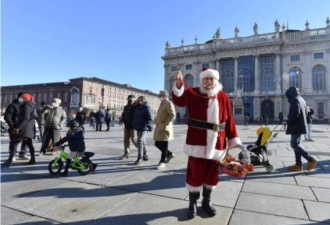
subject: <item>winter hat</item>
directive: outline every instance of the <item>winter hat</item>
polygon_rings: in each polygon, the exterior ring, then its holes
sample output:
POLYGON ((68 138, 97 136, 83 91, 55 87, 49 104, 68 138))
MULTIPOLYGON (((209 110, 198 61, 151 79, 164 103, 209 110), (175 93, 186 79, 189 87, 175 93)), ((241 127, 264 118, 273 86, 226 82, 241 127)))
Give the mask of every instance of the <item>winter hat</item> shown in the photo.
POLYGON ((207 68, 203 68, 201 73, 200 74, 200 81, 202 84, 202 80, 207 77, 211 77, 217 80, 219 80, 219 72, 216 70, 211 69, 207 68))
POLYGON ((20 97, 27 101, 33 101, 33 96, 29 94, 22 94, 20 97))
POLYGON ((61 99, 57 98, 54 98, 53 101, 54 102, 58 104, 59 106, 61 103, 61 99))

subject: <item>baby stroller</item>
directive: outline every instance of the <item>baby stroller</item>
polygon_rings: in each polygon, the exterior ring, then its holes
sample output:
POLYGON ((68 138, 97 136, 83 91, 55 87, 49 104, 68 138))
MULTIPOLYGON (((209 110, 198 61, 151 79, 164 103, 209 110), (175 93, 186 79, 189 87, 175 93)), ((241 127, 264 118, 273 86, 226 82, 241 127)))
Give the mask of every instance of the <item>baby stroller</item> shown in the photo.
MULTIPOLYGON (((250 153, 250 157, 251 163, 255 166, 264 166, 269 173, 273 170, 273 166, 269 163, 268 157, 271 153, 271 152, 267 150, 267 146, 271 141, 274 138, 278 135, 279 130, 275 129, 280 125, 278 125, 271 131, 269 127, 265 126, 261 126, 257 131, 258 138, 255 144, 249 145, 248 144, 247 149, 250 153)), ((238 156, 239 160, 243 159, 243 154, 241 151, 238 156)))
POLYGON ((3 136, 8 133, 9 128, 8 124, 4 121, 0 121, 1 123, 1 136, 3 136))

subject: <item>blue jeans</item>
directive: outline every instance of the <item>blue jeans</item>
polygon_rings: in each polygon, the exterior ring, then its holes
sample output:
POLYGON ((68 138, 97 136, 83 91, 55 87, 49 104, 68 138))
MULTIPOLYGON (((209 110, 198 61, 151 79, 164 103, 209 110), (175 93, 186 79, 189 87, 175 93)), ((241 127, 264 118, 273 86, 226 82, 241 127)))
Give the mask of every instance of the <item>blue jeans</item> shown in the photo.
POLYGON ((139 160, 142 156, 142 152, 143 153, 143 157, 147 157, 146 142, 147 133, 149 132, 145 131, 137 131, 137 140, 138 154, 138 158, 139 160))
POLYGON ((296 162, 296 165, 301 166, 302 166, 301 156, 302 157, 303 157, 309 162, 313 161, 314 159, 307 151, 300 146, 301 134, 291 134, 290 146, 294 149, 296 162))

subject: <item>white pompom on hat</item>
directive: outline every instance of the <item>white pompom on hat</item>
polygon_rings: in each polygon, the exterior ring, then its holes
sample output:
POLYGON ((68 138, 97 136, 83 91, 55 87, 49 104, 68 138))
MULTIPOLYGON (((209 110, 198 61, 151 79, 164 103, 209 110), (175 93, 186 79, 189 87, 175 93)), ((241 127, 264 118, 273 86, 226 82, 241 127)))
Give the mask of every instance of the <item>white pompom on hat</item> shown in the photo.
POLYGON ((202 84, 202 80, 207 77, 211 77, 217 80, 219 80, 219 72, 216 70, 211 69, 207 68, 203 68, 201 73, 200 74, 200 81, 202 84))
POLYGON ((53 101, 54 102, 58 104, 61 104, 61 99, 57 98, 54 98, 53 101))

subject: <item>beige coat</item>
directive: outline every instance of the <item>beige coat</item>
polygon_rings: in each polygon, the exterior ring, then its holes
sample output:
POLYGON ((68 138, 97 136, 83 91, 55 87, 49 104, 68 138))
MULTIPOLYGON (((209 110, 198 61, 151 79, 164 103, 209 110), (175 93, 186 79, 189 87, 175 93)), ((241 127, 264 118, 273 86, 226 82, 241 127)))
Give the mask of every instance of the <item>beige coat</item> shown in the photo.
POLYGON ((168 141, 173 139, 173 125, 172 121, 175 119, 175 115, 176 115, 174 106, 172 102, 167 99, 163 100, 158 110, 156 119, 155 120, 156 127, 154 131, 154 141, 168 141))

